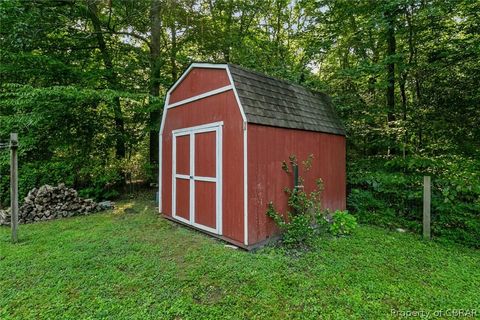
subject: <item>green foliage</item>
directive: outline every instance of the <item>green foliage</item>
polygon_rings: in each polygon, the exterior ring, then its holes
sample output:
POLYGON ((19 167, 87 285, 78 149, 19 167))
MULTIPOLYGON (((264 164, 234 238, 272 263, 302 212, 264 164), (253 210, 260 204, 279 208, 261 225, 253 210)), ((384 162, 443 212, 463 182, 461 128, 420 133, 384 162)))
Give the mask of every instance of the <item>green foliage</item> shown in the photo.
POLYGON ((332 221, 329 227, 329 230, 333 235, 338 236, 350 235, 355 230, 357 226, 357 222, 355 217, 346 211, 336 210, 332 216, 332 221))
MULTIPOLYGON (((142 110, 134 110, 140 103, 142 97, 108 90, 100 91, 69 86, 40 88, 5 83, 0 89, 0 110, 4 111, 0 116, 0 137, 7 139, 10 132, 17 132, 19 136, 19 189, 21 198, 31 189, 46 184, 56 185, 61 182, 79 189, 86 188, 85 195, 99 199, 112 196, 118 191, 112 191, 123 183, 123 177, 128 168, 129 161, 116 159, 114 145, 118 134, 114 124, 114 114, 108 105, 117 97, 121 96, 121 104, 125 111, 125 120, 128 125, 142 110)), ((127 126, 128 137, 124 138, 129 154, 139 149, 138 143, 146 133, 133 125, 131 129, 127 126)), ((0 179, 0 189, 4 195, 0 201, 8 202, 9 179, 5 176, 0 179)), ((9 174, 9 158, 7 152, 0 154, 0 173, 9 174)))
MULTIPOLYGON (((66 182, 92 197, 109 197, 128 180, 155 180, 156 163, 149 159, 149 131, 156 138, 163 95, 191 61, 230 62, 329 93, 346 126, 350 189, 349 204, 362 221, 393 227, 400 225, 419 232, 419 213, 418 202, 421 197, 421 174, 431 174, 434 179, 434 233, 464 243, 473 243, 478 233, 478 165, 471 164, 480 158, 480 90, 480 59, 478 21, 480 2, 468 0, 448 1, 401 0, 373 1, 369 0, 347 1, 318 0, 292 1, 221 0, 215 1, 140 1, 132 5, 132 1, 34 1, 4 0, 0 3, 1 38, 0 91, 0 140, 7 139, 10 131, 18 131, 20 139, 20 187, 22 195, 36 184, 66 182), (394 101, 387 105, 385 95, 392 88, 394 101), (388 45, 394 37, 394 50, 388 45)), ((8 202, 8 154, 0 152, 0 202, 8 202)), ((306 159, 302 165, 307 166, 312 160, 306 159)), ((286 161, 283 170, 290 170, 286 161)))
POLYGON ((269 203, 268 209, 266 213, 268 217, 272 218, 280 229, 282 230, 282 241, 288 248, 296 248, 308 246, 310 245, 315 236, 316 231, 313 226, 313 222, 314 215, 306 212, 302 214, 291 214, 291 212, 287 212, 287 217, 276 210, 273 203, 269 203))
MULTIPOLYGON (((4 32, 0 40, 2 55, 0 91, 0 140, 7 140, 10 132, 17 132, 19 136, 19 190, 22 198, 29 189, 45 184, 55 184, 63 182, 82 191, 86 195, 98 198, 111 197, 121 189, 127 175, 139 180, 145 176, 142 172, 132 170, 131 162, 140 167, 146 161, 145 142, 149 112, 153 108, 159 109, 160 99, 148 97, 138 84, 145 83, 144 76, 145 64, 134 55, 138 53, 105 32, 104 39, 113 65, 106 64, 99 46, 97 35, 90 24, 90 19, 85 10, 86 3, 62 2, 29 2, 9 0, 0 2, 0 18, 4 32), (117 74, 117 66, 126 72, 114 82, 111 74, 117 74)), ((7 152, 0 152, 0 202, 6 204, 9 200, 8 184, 9 162, 7 152)))
MULTIPOLYGON (((322 225, 324 220, 324 211, 321 206, 321 194, 323 190, 323 182, 319 178, 316 183, 316 189, 307 194, 301 185, 292 189, 284 188, 288 198, 288 209, 286 213, 281 213, 276 210, 274 204, 270 202, 266 213, 268 217, 272 218, 282 232, 282 241, 287 247, 292 248, 306 247, 310 246, 318 232, 318 226, 322 225)), ((298 164, 298 160, 294 154, 289 157, 290 168, 284 160, 281 167, 287 174, 291 173, 298 164)), ((310 169, 313 156, 309 156, 307 160, 303 161, 303 166, 306 171, 310 169)), ((299 182, 304 181, 299 176, 299 182)))
POLYGON ((104 187, 87 187, 89 188, 80 189, 78 193, 80 197, 86 198, 90 198, 98 200, 112 199, 117 197, 121 194, 116 190, 108 189, 104 187))
MULTIPOLYGON (((346 211, 337 210, 331 216, 327 210, 322 209, 321 202, 321 194, 324 188, 322 179, 316 180, 316 189, 307 194, 301 185, 292 189, 286 187, 288 210, 284 213, 279 212, 271 201, 265 214, 273 220, 282 232, 282 242, 289 248, 294 248, 307 247, 311 246, 314 239, 321 233, 327 232, 335 236, 339 236, 350 235, 357 226, 356 218, 346 211)), ((282 163, 282 169, 288 174, 294 172, 294 167, 298 165, 298 160, 295 155, 291 155, 289 158, 290 167, 285 160, 282 163)), ((311 168, 314 155, 310 155, 307 159, 301 162, 305 172, 311 168)), ((299 177, 300 184, 303 184, 303 178, 299 177)))
POLYGON ((382 319, 390 317, 392 310, 409 310, 413 308, 427 311, 478 308, 480 275, 480 251, 456 245, 419 241, 417 236, 362 225, 355 230, 355 237, 347 238, 322 237, 309 251, 299 255, 285 254, 285 249, 276 247, 265 248, 254 253, 225 248, 223 243, 197 232, 172 225, 168 220, 159 218, 150 194, 127 201, 119 201, 114 211, 67 219, 20 226, 20 244, 10 244, 10 228, 0 227, 0 318, 33 320, 54 319, 225 319, 382 319))
POLYGON ((403 227, 420 234, 422 227, 423 175, 432 175, 432 235, 440 239, 453 241, 475 247, 479 247, 480 229, 480 166, 478 161, 465 158, 440 157, 438 158, 417 158, 395 159, 388 162, 373 158, 360 162, 352 163, 348 173, 349 185, 351 189, 348 199, 348 206, 361 222, 390 227, 403 227))

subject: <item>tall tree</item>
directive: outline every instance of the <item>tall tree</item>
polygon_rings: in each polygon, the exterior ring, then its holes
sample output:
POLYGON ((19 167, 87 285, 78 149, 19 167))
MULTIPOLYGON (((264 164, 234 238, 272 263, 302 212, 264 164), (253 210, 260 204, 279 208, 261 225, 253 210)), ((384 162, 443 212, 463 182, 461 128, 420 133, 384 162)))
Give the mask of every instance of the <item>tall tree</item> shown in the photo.
MULTIPOLYGON (((160 72, 162 67, 161 50, 161 43, 162 23, 161 14, 162 4, 161 0, 152 0, 150 10, 150 28, 151 37, 150 44, 151 42, 150 51, 150 96, 159 97, 160 87, 160 72)), ((161 111, 157 108, 150 111, 150 121, 149 144, 150 164, 155 173, 159 170, 157 170, 159 163, 159 126, 161 119, 161 111)))
MULTIPOLYGON (((105 77, 107 80, 111 89, 115 90, 119 90, 121 89, 117 73, 115 70, 112 58, 104 38, 104 32, 98 15, 99 11, 95 0, 87 0, 87 11, 93 26, 94 33, 98 43, 105 69, 105 77)), ((118 159, 124 159, 126 154, 125 143, 125 132, 123 114, 120 103, 120 99, 118 96, 113 98, 112 105, 114 112, 115 127, 117 131, 116 140, 116 155, 118 159)))
MULTIPOLYGON (((390 129, 394 126, 395 116, 395 75, 396 45, 395 24, 397 13, 397 8, 393 5, 388 4, 384 14, 386 22, 386 34, 387 50, 386 54, 387 64, 387 86, 386 93, 387 115, 387 122, 390 129)), ((394 137, 391 137, 388 152, 395 152, 394 141, 395 141, 394 137)), ((393 136, 393 130, 390 130, 390 135, 393 136)))

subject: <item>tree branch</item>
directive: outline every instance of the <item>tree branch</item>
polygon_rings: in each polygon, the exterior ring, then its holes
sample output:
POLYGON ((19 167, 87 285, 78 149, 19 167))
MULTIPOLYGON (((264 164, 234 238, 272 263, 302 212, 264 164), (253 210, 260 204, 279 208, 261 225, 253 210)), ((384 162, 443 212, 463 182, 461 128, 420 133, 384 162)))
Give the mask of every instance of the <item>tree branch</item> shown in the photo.
POLYGON ((109 29, 109 32, 113 34, 122 35, 126 35, 131 37, 142 41, 150 48, 151 48, 151 45, 148 39, 147 38, 135 33, 123 31, 116 31, 109 29))

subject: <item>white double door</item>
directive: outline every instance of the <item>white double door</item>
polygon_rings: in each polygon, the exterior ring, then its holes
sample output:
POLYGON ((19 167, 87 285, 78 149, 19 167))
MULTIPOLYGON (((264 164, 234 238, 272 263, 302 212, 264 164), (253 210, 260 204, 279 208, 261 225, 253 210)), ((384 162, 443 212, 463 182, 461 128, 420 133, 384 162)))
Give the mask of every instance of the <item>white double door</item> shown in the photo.
POLYGON ((172 134, 172 208, 173 218, 183 222, 215 234, 222 234, 222 132, 223 122, 217 122, 199 126, 174 130, 172 134))

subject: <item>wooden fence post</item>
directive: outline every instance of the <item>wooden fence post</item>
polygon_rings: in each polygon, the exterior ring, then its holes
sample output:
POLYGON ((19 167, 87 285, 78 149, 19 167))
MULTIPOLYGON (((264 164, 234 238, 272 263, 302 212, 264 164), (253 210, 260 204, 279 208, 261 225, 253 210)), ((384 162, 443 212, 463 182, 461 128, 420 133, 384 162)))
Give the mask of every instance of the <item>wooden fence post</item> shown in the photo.
POLYGON ((18 157, 17 153, 18 145, 18 137, 17 133, 11 133, 10 137, 11 161, 10 165, 11 167, 10 173, 11 195, 11 202, 10 206, 11 212, 11 220, 12 242, 18 242, 18 157))
POLYGON ((424 176, 424 183, 423 206, 423 238, 426 239, 431 239, 431 180, 430 176, 424 176))

